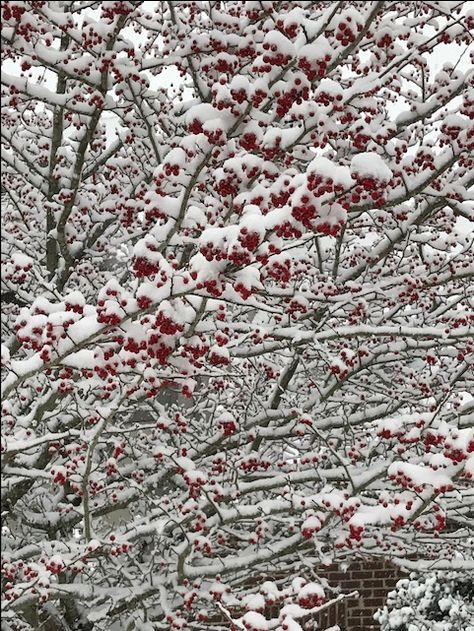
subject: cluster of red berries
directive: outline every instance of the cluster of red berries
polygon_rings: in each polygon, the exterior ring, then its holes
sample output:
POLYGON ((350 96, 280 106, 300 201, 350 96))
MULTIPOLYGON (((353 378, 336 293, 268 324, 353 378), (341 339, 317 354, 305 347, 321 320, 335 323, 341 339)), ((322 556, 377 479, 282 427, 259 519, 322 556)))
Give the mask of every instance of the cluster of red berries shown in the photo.
POLYGON ((321 59, 315 60, 310 60, 304 56, 301 56, 298 61, 298 66, 305 74, 309 81, 314 81, 318 77, 324 77, 327 71, 327 67, 328 63, 331 59, 331 56, 328 54, 321 59))

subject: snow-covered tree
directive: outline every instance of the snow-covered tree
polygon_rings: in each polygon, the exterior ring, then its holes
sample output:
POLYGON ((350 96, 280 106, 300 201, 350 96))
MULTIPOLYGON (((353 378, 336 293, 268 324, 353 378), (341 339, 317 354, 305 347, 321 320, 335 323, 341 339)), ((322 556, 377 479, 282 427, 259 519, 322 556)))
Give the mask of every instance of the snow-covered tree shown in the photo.
POLYGON ((2 2, 3 330, 3 573, 5 630, 94 630, 227 629, 295 631, 311 628, 313 613, 339 597, 322 579, 325 564, 378 556, 418 567, 435 555, 445 567, 469 568, 474 492, 473 385, 473 88, 468 55, 474 19, 468 3, 425 1, 74 2, 2 2))
POLYGON ((398 582, 395 590, 389 593, 386 606, 376 614, 376 618, 380 624, 383 631, 474 631, 474 583, 471 576, 454 572, 436 572, 431 574, 419 575, 414 574, 398 582))

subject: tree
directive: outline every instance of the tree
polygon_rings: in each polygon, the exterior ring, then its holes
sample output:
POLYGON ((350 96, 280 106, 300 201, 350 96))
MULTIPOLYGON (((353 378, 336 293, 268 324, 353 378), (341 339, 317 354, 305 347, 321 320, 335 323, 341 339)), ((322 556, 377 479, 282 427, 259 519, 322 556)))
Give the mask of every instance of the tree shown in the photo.
POLYGON ((453 572, 435 572, 431 574, 412 574, 409 579, 403 579, 397 583, 396 589, 388 594, 387 605, 377 612, 376 617, 380 624, 383 631, 456 631, 460 629, 467 631, 474 631, 474 586, 469 576, 453 572))
POLYGON ((445 567, 472 568, 472 478, 474 470, 472 419, 473 363, 472 74, 465 68, 474 18, 464 2, 61 2, 4 2, 2 6, 3 228, 3 479, 5 628, 14 631, 36 629, 247 629, 310 630, 313 613, 341 596, 323 581, 324 565, 377 556, 418 567, 435 555, 445 567), (432 63, 448 50, 454 60, 435 73, 432 63))

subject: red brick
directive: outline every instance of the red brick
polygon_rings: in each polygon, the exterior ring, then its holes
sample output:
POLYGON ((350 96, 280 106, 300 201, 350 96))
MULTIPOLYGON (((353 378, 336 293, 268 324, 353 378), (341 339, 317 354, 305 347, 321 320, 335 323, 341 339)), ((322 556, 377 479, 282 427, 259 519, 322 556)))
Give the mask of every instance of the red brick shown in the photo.
POLYGON ((365 617, 367 614, 367 609, 365 606, 365 602, 362 606, 352 609, 349 610, 349 616, 352 618, 358 618, 365 617))
POLYGON ((382 577, 378 577, 373 579, 372 580, 369 587, 378 589, 385 588, 386 586, 387 580, 390 581, 394 580, 392 579, 386 579, 382 577))
POLYGON ((373 597, 372 598, 368 598, 364 600, 364 605, 369 611, 373 609, 377 609, 384 601, 384 597, 380 598, 381 597, 377 598, 373 597))
POLYGON ((316 619, 322 628, 338 624, 345 631, 379 631, 379 627, 373 619, 374 612, 385 604, 387 593, 393 589, 397 581, 404 575, 399 569, 387 562, 378 560, 373 560, 366 562, 358 560, 349 567, 347 572, 343 572, 337 565, 320 568, 319 574, 327 579, 330 585, 339 587, 342 592, 358 591, 359 596, 347 599, 323 612, 316 619))
POLYGON ((396 577, 397 576, 396 571, 388 568, 384 569, 376 570, 373 571, 373 576, 376 578, 383 578, 388 579, 388 578, 392 579, 396 577))
POLYGON ((339 585, 344 583, 348 580, 350 580, 350 576, 348 575, 332 575, 330 576, 324 576, 324 577, 328 582, 331 585, 339 585))
POLYGON ((377 562, 372 562, 370 563, 364 563, 361 567, 361 569, 369 571, 378 570, 385 567, 393 567, 389 564, 377 562))
POLYGON ((360 591, 362 584, 361 586, 361 581, 355 580, 349 580, 345 581, 342 581, 336 585, 341 588, 341 591, 345 592, 349 592, 355 590, 356 590, 360 591))
POLYGON ((377 579, 371 578, 373 579, 369 579, 362 581, 364 582, 358 581, 354 581, 350 583, 354 583, 356 587, 364 589, 364 591, 371 591, 383 587, 383 582, 378 579, 377 579))
POLYGON ((368 572, 368 571, 361 570, 359 571, 352 571, 351 574, 351 579, 355 580, 354 579, 363 581, 368 580, 372 578, 377 574, 376 570, 368 572))

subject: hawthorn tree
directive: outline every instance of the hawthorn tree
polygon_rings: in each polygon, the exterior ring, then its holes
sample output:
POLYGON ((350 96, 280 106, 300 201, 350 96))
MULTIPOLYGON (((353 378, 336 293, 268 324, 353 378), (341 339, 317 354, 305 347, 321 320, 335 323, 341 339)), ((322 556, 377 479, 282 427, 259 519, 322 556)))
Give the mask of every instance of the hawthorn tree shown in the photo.
POLYGON ((4 624, 7 631, 224 629, 296 631, 312 629, 314 614, 344 596, 323 581, 325 565, 380 556, 419 569, 438 557, 438 567, 472 570, 473 384, 473 91, 468 49, 472 41, 473 13, 464 2, 280 2, 68 2, 2 2, 3 346, 3 562, 4 624), (448 54, 452 60, 434 72, 434 61, 448 54))

